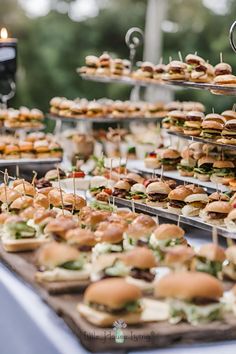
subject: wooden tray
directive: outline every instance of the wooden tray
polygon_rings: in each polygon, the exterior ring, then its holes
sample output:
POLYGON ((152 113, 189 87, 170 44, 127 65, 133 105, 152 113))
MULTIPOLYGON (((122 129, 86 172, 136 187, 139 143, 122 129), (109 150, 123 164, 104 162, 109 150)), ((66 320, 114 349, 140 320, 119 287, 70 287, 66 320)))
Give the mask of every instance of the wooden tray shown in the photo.
POLYGON ((25 281, 29 283, 34 287, 38 289, 45 289, 48 293, 52 295, 56 295, 68 293, 77 293, 82 291, 90 284, 89 280, 74 281, 60 282, 35 282, 35 274, 37 270, 35 263, 35 252, 7 253, 0 244, 0 257, 5 264, 15 272, 21 276, 25 281))
POLYGON ((68 283, 64 284, 60 287, 59 284, 46 284, 46 286, 40 283, 36 283, 34 277, 36 269, 34 262, 34 252, 12 253, 6 253, 0 244, 0 257, 7 266, 18 274, 36 289, 41 297, 48 305, 52 307, 57 314, 62 317, 75 334, 77 335, 81 342, 89 351, 94 352, 118 350, 146 349, 170 346, 177 344, 186 344, 236 339, 236 316, 228 315, 223 322, 214 322, 195 327, 185 323, 181 323, 177 325, 172 325, 165 321, 163 322, 142 324, 137 326, 128 326, 123 330, 124 336, 124 343, 116 343, 115 338, 115 333, 113 328, 99 328, 94 326, 81 317, 76 308, 78 303, 82 301, 82 294, 62 294, 66 289, 68 292, 68 284, 71 286, 71 290, 77 291, 81 290, 81 284, 77 285, 68 283), (62 295, 54 296, 50 294, 60 294, 62 295))

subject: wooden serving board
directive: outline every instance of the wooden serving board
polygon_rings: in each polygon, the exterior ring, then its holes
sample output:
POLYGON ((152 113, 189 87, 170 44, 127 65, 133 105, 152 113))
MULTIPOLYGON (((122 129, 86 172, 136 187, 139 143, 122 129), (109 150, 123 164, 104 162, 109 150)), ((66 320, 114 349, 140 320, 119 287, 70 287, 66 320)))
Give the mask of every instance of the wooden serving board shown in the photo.
MULTIPOLYGON (((7 266, 21 276, 22 278, 36 289, 41 297, 48 305, 52 307, 57 314, 63 318, 68 325, 78 337, 83 345, 91 352, 122 350, 157 348, 169 346, 177 344, 186 344, 236 339, 236 316, 228 315, 223 322, 214 322, 195 327, 185 323, 181 323, 177 325, 170 325, 167 321, 155 323, 147 323, 136 326, 128 326, 123 330, 124 336, 124 343, 116 343, 115 338, 115 333, 113 328, 99 328, 89 323, 81 317, 76 308, 78 303, 82 301, 82 295, 78 293, 66 294, 62 294, 63 290, 68 290, 68 284, 63 284, 62 288, 57 284, 49 288, 41 283, 36 283, 34 277, 36 269, 34 263, 35 255, 33 252, 13 253, 6 253, 0 244, 0 257, 7 266), (52 296, 52 292, 58 294, 58 296, 52 296)), ((71 284, 72 291, 77 289, 78 292, 82 289, 79 285, 71 284)))
POLYGON ((35 282, 35 274, 37 271, 35 264, 35 253, 31 252, 9 253, 4 250, 0 243, 0 259, 10 268, 15 272, 21 276, 25 281, 29 283, 34 287, 41 290, 43 289, 47 291, 50 295, 56 295, 68 293, 75 293, 82 292, 89 284, 89 280, 74 281, 58 282, 35 282))

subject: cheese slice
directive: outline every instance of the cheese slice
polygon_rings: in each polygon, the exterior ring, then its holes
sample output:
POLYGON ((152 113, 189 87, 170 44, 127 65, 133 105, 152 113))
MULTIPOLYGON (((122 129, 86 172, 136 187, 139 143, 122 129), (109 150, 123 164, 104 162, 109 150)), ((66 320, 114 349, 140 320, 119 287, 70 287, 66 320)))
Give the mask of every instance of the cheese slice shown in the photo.
POLYGON ((169 319, 169 304, 165 302, 160 301, 153 299, 147 298, 143 298, 142 301, 143 310, 141 316, 141 321, 144 322, 149 322, 164 321, 169 319))

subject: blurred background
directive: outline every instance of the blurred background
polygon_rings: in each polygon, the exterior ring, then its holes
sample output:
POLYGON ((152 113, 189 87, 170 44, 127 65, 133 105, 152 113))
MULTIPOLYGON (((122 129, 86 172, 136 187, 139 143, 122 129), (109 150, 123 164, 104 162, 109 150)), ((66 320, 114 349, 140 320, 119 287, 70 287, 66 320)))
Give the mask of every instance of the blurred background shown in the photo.
MULTIPOLYGON (((148 12, 148 6, 153 0, 24 0, 0 0, 1 7, 0 16, 1 27, 7 27, 10 35, 18 38, 19 44, 17 87, 17 94, 10 104, 15 107, 22 105, 39 108, 47 112, 49 99, 54 96, 64 96, 68 98, 85 97, 89 99, 105 97, 116 99, 128 99, 131 87, 122 85, 108 85, 84 81, 76 74, 76 68, 83 65, 85 56, 89 54, 100 55, 104 50, 121 58, 128 57, 129 51, 124 42, 125 33, 131 26, 137 26, 143 29, 147 28, 149 21, 155 20, 161 22, 157 34, 154 27, 152 36, 162 40, 163 61, 167 62, 170 56, 177 59, 179 49, 183 57, 187 54, 195 52, 215 65, 219 62, 219 53, 223 52, 223 59, 231 64, 235 74, 236 68, 236 57, 229 45, 228 36, 229 27, 235 19, 236 9, 236 0, 164 0, 160 0, 160 11, 155 14, 148 12)), ((175 97, 182 100, 190 99, 202 101, 210 111, 213 105, 218 112, 233 105, 234 101, 232 97, 215 96, 203 91, 184 90, 176 92, 175 97)), ((139 48, 136 60, 143 60, 143 48, 139 48)), ((152 29, 149 25, 149 34, 152 29)))

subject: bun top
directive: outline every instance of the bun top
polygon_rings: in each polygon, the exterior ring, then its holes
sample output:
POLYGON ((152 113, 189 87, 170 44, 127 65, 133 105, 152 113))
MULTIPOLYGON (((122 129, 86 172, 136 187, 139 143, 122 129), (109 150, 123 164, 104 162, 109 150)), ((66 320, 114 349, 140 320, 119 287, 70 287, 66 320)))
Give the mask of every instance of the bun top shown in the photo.
POLYGON ((180 155, 178 151, 173 149, 166 149, 162 151, 161 156, 162 158, 167 159, 176 159, 180 157, 180 155))
POLYGON ((189 189, 190 189, 193 194, 205 194, 205 192, 204 188, 193 184, 189 184, 189 185, 184 186, 189 189))
POLYGON ((84 296, 84 300, 86 304, 94 303, 104 305, 112 309, 123 309, 124 305, 130 302, 136 301, 140 299, 142 295, 141 291, 139 288, 132 284, 127 283, 124 279, 109 278, 94 283, 89 286, 86 290, 84 296))
POLYGON ((166 240, 170 239, 181 238, 183 237, 185 233, 183 229, 178 226, 174 224, 161 224, 155 229, 153 233, 155 236, 157 240, 166 240))
MULTIPOLYGON (((236 264, 236 245, 231 245, 233 246, 228 247, 225 252, 228 262, 229 261, 235 264, 236 264)), ((236 210, 235 208, 234 210, 236 210)))
POLYGON ((178 263, 184 263, 191 260, 194 256, 195 254, 194 249, 185 245, 176 245, 178 246, 169 247, 166 249, 164 263, 165 261, 165 265, 172 265, 178 263))
POLYGON ((200 272, 177 272, 175 273, 171 273, 167 275, 160 279, 157 283, 154 291, 155 297, 160 298, 176 298, 182 300, 190 300, 198 298, 202 298, 212 300, 218 300, 223 294, 223 287, 220 281, 214 277, 206 273, 200 272))
POLYGON ((209 120, 204 120, 202 123, 202 128, 205 129, 211 129, 222 130, 223 128, 223 124, 217 121, 209 120))
POLYGON ((228 119, 234 119, 232 120, 236 119, 236 111, 231 110, 227 110, 223 112, 222 113, 221 115, 228 119))
POLYGON ((136 182, 136 183, 140 183, 142 184, 144 180, 144 178, 138 174, 134 173, 128 173, 125 177, 124 179, 127 180, 132 180, 136 182))
POLYGON ((106 187, 108 182, 108 181, 105 177, 101 176, 96 176, 92 178, 90 182, 90 188, 95 188, 103 186, 106 187))
POLYGON ((173 200, 183 201, 187 196, 191 194, 191 193, 190 189, 186 188, 184 186, 180 188, 176 188, 169 193, 168 198, 168 199, 173 200))
POLYGON ((169 112, 168 116, 172 118, 180 119, 185 120, 186 116, 184 112, 179 110, 174 110, 170 112, 169 112))
POLYGON ((138 192, 145 193, 146 191, 146 189, 144 185, 140 183, 138 183, 134 184, 131 188, 131 192, 138 192))
POLYGON ((226 120, 225 119, 223 116, 215 113, 209 113, 211 114, 207 114, 204 119, 204 121, 213 121, 217 122, 222 123, 224 124, 226 120))
POLYGON ((70 217, 65 216, 61 216, 49 222, 45 228, 45 233, 51 233, 62 236, 64 235, 67 230, 68 232, 68 230, 76 227, 77 226, 75 220, 70 217))
POLYGON ((27 208, 33 205, 33 198, 29 196, 22 196, 14 200, 10 206, 10 208, 11 210, 16 209, 22 209, 22 210, 27 208))
POLYGON ((209 196, 209 200, 210 202, 215 201, 220 201, 218 200, 225 201, 229 201, 230 199, 226 194, 218 192, 215 192, 210 195, 209 196))
POLYGON ((199 202, 208 203, 208 195, 205 193, 193 193, 195 194, 191 194, 186 197, 184 201, 187 203, 191 203, 201 201, 199 202))
POLYGON ((74 208, 74 210, 79 210, 84 207, 86 206, 86 200, 82 197, 78 195, 70 194, 64 194, 63 197, 63 203, 65 207, 70 206, 74 208))
POLYGON ((30 196, 35 196, 36 192, 35 188, 30 184, 28 183, 20 183, 22 184, 18 184, 15 188, 14 186, 14 190, 15 190, 24 195, 24 194, 30 196))
POLYGON ((229 74, 225 74, 227 75, 220 75, 215 77, 214 79, 214 83, 217 84, 235 84, 236 82, 236 76, 229 74))
POLYGON ((5 193, 5 190, 2 190, 0 194, 0 201, 3 203, 7 203, 9 204, 18 198, 21 197, 21 194, 15 190, 11 189, 7 189, 7 193, 5 193))
POLYGON ((208 243, 210 244, 206 244, 202 245, 197 253, 199 257, 204 257, 211 261, 217 261, 222 262, 224 261, 226 257, 225 252, 223 248, 213 243, 208 243))
POLYGON ((37 193, 39 194, 34 198, 34 203, 33 201, 34 207, 39 208, 44 207, 42 208, 48 209, 49 207, 49 202, 48 197, 41 193, 37 193))
POLYGON ((221 72, 222 71, 227 71, 231 73, 232 71, 232 70, 231 66, 227 63, 221 62, 222 63, 218 63, 217 66, 216 64, 214 68, 216 73, 217 73, 217 71, 221 72))
POLYGON ((200 119, 203 120, 204 118, 204 114, 202 112, 198 111, 189 111, 186 116, 186 118, 187 120, 192 118, 194 117, 195 119, 195 117, 200 119))
POLYGON ((186 63, 182 62, 183 61, 174 60, 170 62, 167 66, 167 70, 176 69, 186 69, 187 67, 186 63))
POLYGON ((46 244, 38 250, 37 255, 37 264, 48 269, 52 269, 67 262, 76 260, 80 257, 80 253, 74 248, 64 243, 51 242, 46 244))
POLYGON ((147 195, 148 194, 151 193, 168 194, 171 192, 171 189, 166 183, 162 182, 154 182, 150 184, 149 184, 146 190, 147 195))
POLYGON ((216 159, 210 156, 204 156, 198 160, 198 167, 200 167, 204 164, 211 164, 213 165, 216 160, 214 160, 216 159))
POLYGON ((145 269, 149 269, 157 266, 156 261, 156 260, 154 255, 152 251, 149 249, 145 247, 138 247, 131 250, 126 253, 124 253, 121 259, 125 264, 134 268, 145 269))
POLYGON ((205 209, 208 212, 212 212, 228 214, 232 209, 232 207, 229 202, 219 201, 215 201, 208 204, 205 209))
POLYGON ((92 231, 84 229, 77 227, 79 228, 77 228, 70 230, 66 233, 66 237, 68 244, 76 246, 85 246, 83 245, 89 246, 93 246, 97 243, 95 237, 94 233, 92 231))
POLYGON ((186 63, 190 65, 193 64, 198 64, 196 65, 203 64, 205 63, 205 60, 201 57, 197 55, 193 54, 188 54, 185 58, 186 63))
POLYGON ((213 165, 213 168, 233 168, 235 167, 233 162, 228 160, 229 161, 225 160, 218 160, 220 161, 215 161, 213 165))
POLYGON ((21 217, 26 220, 28 221, 30 219, 34 219, 34 216, 36 212, 36 209, 33 207, 29 207, 20 212, 20 217, 21 217))
POLYGON ((118 189, 123 190, 129 191, 130 189, 131 188, 129 183, 123 180, 121 180, 117 182, 114 186, 114 188, 118 189))
POLYGON ((114 244, 120 243, 123 239, 123 235, 124 229, 123 225, 120 225, 116 223, 101 222, 95 233, 96 242, 104 242, 114 244))
POLYGON ((156 226, 156 223, 152 217, 148 215, 142 214, 141 214, 128 226, 127 233, 128 235, 135 238, 146 237, 150 236, 151 232, 153 231, 156 226))

